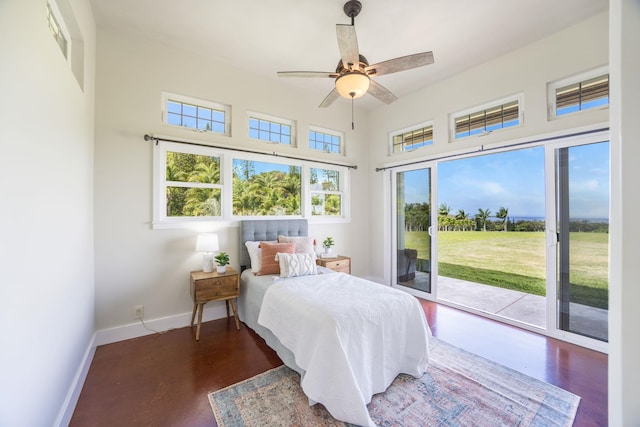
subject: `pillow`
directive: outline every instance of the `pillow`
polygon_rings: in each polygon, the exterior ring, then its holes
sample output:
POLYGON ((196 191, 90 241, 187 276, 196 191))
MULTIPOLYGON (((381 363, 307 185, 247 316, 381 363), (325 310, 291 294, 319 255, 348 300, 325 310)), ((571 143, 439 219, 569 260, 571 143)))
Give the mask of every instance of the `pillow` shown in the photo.
MULTIPOLYGON (((260 270, 261 266, 261 254, 262 252, 260 248, 261 241, 246 241, 245 245, 247 248, 249 254, 251 265, 250 267, 254 274, 260 270)), ((269 243, 276 243, 274 241, 269 243)))
POLYGON ((307 253, 295 253, 291 254, 283 253, 278 253, 277 257, 279 261, 280 273, 280 277, 292 277, 317 274, 317 268, 314 257, 307 253))
POLYGON ((280 274, 279 262, 275 260, 278 253, 289 253, 293 254, 295 251, 295 243, 280 243, 260 242, 261 253, 261 265, 256 274, 259 275, 280 274))
POLYGON ((295 243, 295 253, 307 253, 312 256, 314 260, 316 259, 315 244, 315 240, 313 237, 303 236, 287 236, 279 235, 278 238, 278 242, 286 243, 291 242, 295 243))

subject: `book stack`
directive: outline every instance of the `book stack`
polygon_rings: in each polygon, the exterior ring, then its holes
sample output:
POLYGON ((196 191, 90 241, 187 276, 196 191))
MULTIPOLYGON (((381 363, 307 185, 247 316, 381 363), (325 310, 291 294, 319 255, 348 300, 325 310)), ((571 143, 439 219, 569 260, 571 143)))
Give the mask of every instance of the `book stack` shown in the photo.
POLYGON ((330 253, 332 254, 321 253, 320 256, 320 258, 336 258, 339 256, 336 254, 330 253))

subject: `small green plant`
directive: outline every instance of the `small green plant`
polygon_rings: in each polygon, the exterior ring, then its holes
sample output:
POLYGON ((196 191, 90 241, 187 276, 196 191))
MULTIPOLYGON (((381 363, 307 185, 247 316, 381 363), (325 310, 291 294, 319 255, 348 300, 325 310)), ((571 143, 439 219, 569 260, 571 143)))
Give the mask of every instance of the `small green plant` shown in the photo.
POLYGON ((331 238, 333 237, 327 237, 323 242, 322 244, 324 248, 330 248, 335 244, 333 239, 331 238))
POLYGON ((216 261, 219 266, 225 266, 229 264, 229 260, 230 260, 229 256, 226 252, 222 251, 219 254, 214 257, 216 261))

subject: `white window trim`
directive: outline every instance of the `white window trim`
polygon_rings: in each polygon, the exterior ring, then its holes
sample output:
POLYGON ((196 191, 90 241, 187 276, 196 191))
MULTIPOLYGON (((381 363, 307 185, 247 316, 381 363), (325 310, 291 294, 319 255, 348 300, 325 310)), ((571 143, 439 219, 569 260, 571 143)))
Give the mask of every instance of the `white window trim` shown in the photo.
POLYGON ((398 155, 404 153, 414 152, 417 150, 423 149, 433 145, 433 137, 432 139, 432 143, 422 147, 415 148, 411 150, 403 150, 398 152, 394 152, 394 137, 403 134, 407 132, 413 131, 425 128, 431 126, 432 128, 432 134, 434 131, 434 120, 430 120, 418 124, 401 129, 393 131, 389 133, 389 155, 398 155))
POLYGON ((307 165, 305 169, 305 173, 303 177, 306 181, 308 192, 308 196, 305 201, 308 199, 308 205, 305 210, 308 214, 308 218, 324 218, 328 219, 335 218, 341 218, 350 217, 350 205, 348 201, 351 198, 347 196, 347 190, 349 187, 349 169, 341 167, 324 165, 307 165), (341 195, 341 207, 342 213, 340 216, 330 215, 313 215, 312 197, 311 193, 330 194, 341 195), (310 181, 312 168, 336 171, 340 173, 339 180, 339 188, 337 191, 319 190, 312 190, 311 187, 310 181))
POLYGON ((597 111, 607 109, 609 108, 609 103, 608 105, 595 108, 590 108, 586 110, 581 110, 559 116, 556 113, 557 108, 556 103, 556 89, 578 83, 610 73, 608 65, 605 65, 580 74, 575 75, 559 80, 547 83, 548 121, 554 120, 572 116, 590 111, 597 111))
POLYGON ((346 156, 346 149, 345 134, 342 132, 330 129, 320 127, 312 125, 308 125, 307 138, 308 140, 308 132, 311 131, 326 134, 340 138, 340 149, 338 153, 329 152, 325 152, 321 150, 314 149, 308 146, 309 150, 314 152, 318 152, 325 153, 333 155, 339 155, 346 156))
POLYGON ((241 220, 264 219, 281 219, 304 218, 308 219, 310 223, 347 223, 351 221, 350 198, 350 169, 346 166, 330 166, 323 163, 317 163, 312 160, 296 160, 277 157, 267 154, 247 153, 209 147, 196 146, 159 140, 154 146, 153 171, 153 216, 151 224, 152 229, 186 229, 209 230, 226 226, 237 226, 241 220), (233 171, 232 164, 234 159, 238 159, 295 166, 301 166, 301 215, 283 216, 233 216, 233 171), (219 157, 220 161, 221 209, 222 217, 167 217, 166 212, 166 151, 180 152, 219 157), (324 216, 312 215, 311 204, 310 173, 311 168, 336 170, 340 172, 340 179, 342 199, 342 216, 324 216))
POLYGON ((275 145, 284 146, 297 147, 297 130, 296 121, 294 120, 284 118, 256 112, 248 111, 247 114, 246 128, 247 136, 249 139, 266 143, 275 145), (284 144, 280 142, 276 142, 268 141, 262 139, 256 138, 252 138, 250 135, 250 122, 249 122, 251 118, 265 120, 283 125, 287 125, 291 127, 290 144, 284 144))
MULTIPOLYGON (((55 0, 48 0, 47 3, 51 10, 51 12, 54 17, 63 36, 66 40, 66 50, 63 54, 67 63, 71 64, 72 52, 72 40, 64 19, 61 13, 57 3, 55 0)), ((57 42, 55 42, 59 50, 60 48, 57 42)), ((46 25, 49 25, 48 21, 46 25)))
POLYGON ((163 125, 171 127, 199 133, 208 133, 214 135, 221 135, 229 137, 231 136, 231 106, 224 104, 198 98, 162 91, 161 94, 161 103, 162 119, 163 125), (205 131, 195 128, 186 127, 173 125, 168 123, 167 102, 171 100, 182 103, 186 103, 211 109, 225 112, 224 133, 209 131, 205 131))
POLYGON ((462 110, 449 114, 449 118, 450 142, 454 142, 477 137, 482 137, 490 134, 494 132, 500 132, 506 130, 523 126, 524 122, 524 96, 521 92, 520 94, 509 96, 462 110), (479 134, 456 138, 456 131, 455 122, 457 118, 474 113, 478 112, 509 103, 517 100, 518 104, 518 125, 498 129, 491 131, 486 131, 479 134))

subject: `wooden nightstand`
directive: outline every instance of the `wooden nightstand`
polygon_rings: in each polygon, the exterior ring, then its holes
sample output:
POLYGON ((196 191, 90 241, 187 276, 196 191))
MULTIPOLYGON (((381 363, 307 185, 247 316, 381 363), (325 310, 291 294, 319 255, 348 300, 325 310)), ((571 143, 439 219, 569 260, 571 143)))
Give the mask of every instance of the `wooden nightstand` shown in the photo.
POLYGON ((216 300, 225 300, 227 315, 229 318, 229 301, 231 304, 237 329, 240 330, 236 304, 236 299, 240 295, 239 286, 239 276, 238 272, 228 266, 225 273, 195 271, 190 273, 190 291, 194 304, 191 321, 191 326, 193 326, 196 313, 198 310, 198 318, 196 334, 196 340, 199 340, 200 331, 202 320, 203 306, 208 302, 216 300))
POLYGON ((318 257, 315 264, 328 268, 337 272, 343 272, 351 275, 351 259, 350 257, 338 255, 337 257, 331 258, 324 258, 318 257))

